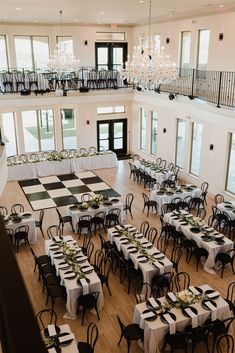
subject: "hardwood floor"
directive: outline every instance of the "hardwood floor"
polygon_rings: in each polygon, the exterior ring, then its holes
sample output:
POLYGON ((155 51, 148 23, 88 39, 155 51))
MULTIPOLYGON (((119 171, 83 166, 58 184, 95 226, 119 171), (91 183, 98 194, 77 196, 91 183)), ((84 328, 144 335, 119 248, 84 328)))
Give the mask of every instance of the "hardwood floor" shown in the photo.
MULTIPOLYGON (((99 337, 95 351, 97 353, 105 353, 103 352, 116 353, 127 352, 127 346, 124 338, 119 347, 117 345, 120 335, 119 326, 116 317, 118 313, 125 323, 131 323, 135 302, 132 286, 130 295, 127 294, 127 283, 120 284, 118 275, 111 275, 110 285, 112 293, 112 297, 104 285, 104 307, 100 315, 101 320, 99 322, 96 316, 91 313, 86 314, 84 326, 80 326, 81 318, 74 320, 67 320, 62 318, 65 313, 65 302, 61 300, 56 301, 55 307, 59 320, 59 324, 68 323, 75 334, 77 340, 81 341, 86 340, 86 333, 87 327, 90 322, 94 322, 98 325, 99 331, 99 337)), ((130 216, 126 217, 125 222, 131 223, 139 228, 142 221, 146 219, 146 211, 142 214, 143 201, 142 196, 142 192, 149 193, 142 185, 138 185, 129 178, 129 172, 128 161, 119 161, 118 168, 100 170, 96 170, 95 173, 122 195, 124 200, 125 195, 129 192, 134 193, 133 212, 133 221, 130 216)), ((16 256, 35 313, 45 307, 45 293, 42 293, 42 284, 37 279, 37 273, 33 272, 34 261, 30 252, 26 246, 22 246, 16 256)), ((189 272, 192 284, 197 286, 206 283, 218 291, 224 296, 226 296, 227 287, 231 281, 235 280, 230 267, 226 268, 224 274, 224 278, 220 279, 220 273, 212 275, 204 271, 200 264, 198 273, 196 270, 196 263, 194 259, 187 265, 185 261, 185 252, 180 261, 179 270, 189 272)), ((9 182, 0 198, 0 205, 4 205, 9 209, 12 204, 18 202, 23 204, 26 211, 32 211, 22 191, 17 182, 9 182)), ((58 217, 55 209, 49 209, 45 211, 43 227, 46 235, 46 230, 49 225, 58 224, 58 217)), ((36 253, 39 255, 44 253, 44 240, 38 228, 38 235, 37 242, 33 247, 36 253)), ((158 215, 150 213, 148 219, 150 225, 156 227, 160 232, 160 220, 158 215)), ((137 353, 142 352, 137 344, 133 343, 131 349, 132 353, 137 353)), ((96 248, 100 247, 99 237, 94 235, 93 240, 96 248)), ((211 213, 211 206, 214 201, 208 197, 208 217, 211 213)), ((199 346, 196 351, 202 353, 206 352, 204 345, 199 346)), ((64 234, 71 234, 71 232, 65 225, 65 230, 64 234)), ((169 256, 172 249, 171 244, 167 252, 169 256)), ((65 214, 65 209, 61 208, 62 214, 65 214)), ((34 212, 36 218, 38 219, 38 212, 34 212)), ((73 234, 74 239, 78 238, 76 234, 73 234)))

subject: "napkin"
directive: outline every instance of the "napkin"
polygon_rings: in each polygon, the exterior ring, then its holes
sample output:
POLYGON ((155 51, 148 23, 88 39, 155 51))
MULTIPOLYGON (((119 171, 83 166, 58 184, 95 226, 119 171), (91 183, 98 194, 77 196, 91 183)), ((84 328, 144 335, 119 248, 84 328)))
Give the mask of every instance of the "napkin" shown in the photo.
POLYGON ((48 353, 57 353, 56 349, 53 347, 48 349, 48 353))
POLYGON ((176 330, 176 326, 175 322, 171 317, 169 314, 163 314, 163 316, 165 319, 169 324, 170 334, 175 334, 176 330))
POLYGON ((220 295, 220 293, 216 291, 214 291, 214 292, 206 294, 208 298, 213 298, 219 295, 220 295))
POLYGON ((83 269, 81 269, 84 273, 88 272, 92 270, 93 270, 93 266, 88 266, 90 267, 87 267, 83 269))
POLYGON ((57 334, 56 329, 54 324, 51 324, 47 326, 48 334, 50 336, 55 336, 57 334))
POLYGON ((189 308, 185 308, 185 312, 191 317, 192 321, 192 328, 194 328, 198 327, 198 316, 189 308))
POLYGON ((193 286, 189 286, 189 289, 192 293, 196 295, 200 295, 200 292, 193 286))
POLYGON ((151 298, 148 298, 148 302, 150 303, 153 308, 157 308, 159 306, 156 301, 153 297, 149 297, 151 298))
POLYGON ((82 285, 83 291, 83 295, 85 295, 89 293, 89 286, 85 278, 81 278, 80 281, 82 285))
POLYGON ((59 337, 59 342, 62 343, 68 341, 72 339, 74 339, 74 334, 70 334, 63 336, 59 337))
POLYGON ((87 258, 87 256, 80 256, 76 257, 76 259, 78 262, 84 260, 88 259, 87 258))
POLYGON ((160 262, 156 260, 154 263, 155 266, 159 269, 159 273, 160 275, 164 274, 164 266, 163 265, 159 263, 160 262))
POLYGON ((139 323, 140 328, 144 329, 144 322, 146 318, 149 318, 154 316, 154 313, 150 311, 150 312, 145 313, 140 315, 140 325, 139 323))
POLYGON ((161 253, 157 254, 153 255, 153 256, 156 260, 165 256, 163 253, 161 253))
POLYGON ((122 230, 123 229, 120 225, 116 225, 115 228, 117 230, 122 230))
POLYGON ((138 259, 138 261, 146 260, 146 257, 144 256, 139 256, 138 259))
POLYGON ((177 300, 177 299, 174 293, 173 292, 169 292, 168 294, 167 292, 167 296, 174 302, 178 301, 177 300))
POLYGON ((211 310, 211 317, 212 321, 215 321, 217 318, 217 309, 210 301, 206 301, 204 302, 207 307, 211 310))

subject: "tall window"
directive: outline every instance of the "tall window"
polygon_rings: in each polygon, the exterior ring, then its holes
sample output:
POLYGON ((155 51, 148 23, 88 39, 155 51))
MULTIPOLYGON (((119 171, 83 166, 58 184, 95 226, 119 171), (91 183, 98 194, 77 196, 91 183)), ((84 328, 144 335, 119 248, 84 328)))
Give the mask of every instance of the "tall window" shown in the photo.
POLYGON ((57 36, 57 44, 63 48, 65 50, 67 54, 73 54, 73 38, 70 36, 57 36))
POLYGON ((151 111, 151 152, 152 154, 156 154, 157 152, 157 138, 158 122, 157 113, 155 111, 151 111))
POLYGON ((55 150, 54 127, 54 123, 53 110, 49 109, 50 110, 39 110, 23 111, 22 114, 23 128, 24 140, 25 152, 35 152, 40 151, 55 150))
POLYGON ((8 62, 7 49, 6 40, 6 36, 2 35, 0 35, 0 70, 7 70, 8 68, 8 62))
POLYGON ((197 176, 199 176, 200 166, 201 145, 202 137, 202 133, 203 125, 200 123, 192 123, 192 132, 191 151, 190 171, 190 173, 191 173, 197 176))
POLYGON ((187 31, 185 31, 181 33, 181 57, 180 68, 187 69, 189 68, 190 62, 190 54, 191 36, 191 32, 187 31))
POLYGON ((177 124, 176 143, 176 147, 175 164, 181 168, 183 168, 184 164, 185 143, 186 124, 186 122, 185 121, 181 119, 177 119, 177 124))
POLYGON ((229 151, 228 162, 227 173, 226 186, 226 190, 235 194, 235 133, 230 133, 229 136, 229 151))
POLYGON ((140 113, 140 149, 145 150, 146 150, 146 133, 147 115, 147 111, 145 109, 141 108, 140 113))
POLYGON ((70 149, 77 148, 77 140, 76 135, 77 137, 76 124, 74 110, 72 109, 61 109, 61 118, 62 130, 63 144, 63 148, 66 149, 70 149))
POLYGON ((95 54, 96 66, 98 70, 120 70, 127 60, 127 43, 106 43, 108 42, 98 43, 99 42, 95 43, 95 54))
POLYGON ((15 155, 18 153, 17 148, 16 133, 15 128, 15 119, 13 111, 8 113, 3 113, 2 116, 2 133, 6 143, 6 152, 7 156, 14 155, 15 155))
POLYGON ((199 70, 206 70, 207 68, 208 58, 209 48, 210 34, 210 30, 200 30, 199 33, 198 49, 197 68, 199 70))
POLYGON ((49 60, 49 52, 48 37, 38 36, 15 36, 15 42, 16 60, 18 69, 22 69, 22 68, 31 70, 34 69, 43 69, 46 67, 49 60))

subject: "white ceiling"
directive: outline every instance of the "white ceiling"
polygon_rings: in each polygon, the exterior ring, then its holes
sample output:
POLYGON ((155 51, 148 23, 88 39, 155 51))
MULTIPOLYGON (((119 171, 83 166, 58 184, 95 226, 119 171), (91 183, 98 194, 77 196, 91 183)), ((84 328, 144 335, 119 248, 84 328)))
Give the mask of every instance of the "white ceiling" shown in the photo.
MULTIPOLYGON (((60 23, 59 9, 63 11, 63 24, 114 24, 130 26, 148 23, 148 18, 149 0, 48 0, 0 0, 0 22, 41 23, 52 23, 50 24, 60 23)), ((235 1, 221 0, 152 0, 152 22, 160 22, 204 15, 231 11, 235 11, 235 1)))

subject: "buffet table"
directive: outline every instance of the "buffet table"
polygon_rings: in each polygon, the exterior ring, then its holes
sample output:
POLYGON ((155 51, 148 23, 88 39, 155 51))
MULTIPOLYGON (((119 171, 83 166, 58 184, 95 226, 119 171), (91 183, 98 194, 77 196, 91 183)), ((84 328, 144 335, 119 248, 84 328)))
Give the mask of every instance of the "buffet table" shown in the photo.
POLYGON ((117 167, 117 158, 116 154, 112 152, 107 153, 94 155, 82 156, 74 158, 66 158, 59 161, 53 160, 51 161, 47 160, 36 162, 32 162, 13 165, 8 165, 8 181, 17 180, 22 180, 48 176, 81 172, 87 170, 92 170, 106 168, 110 168, 117 167))

